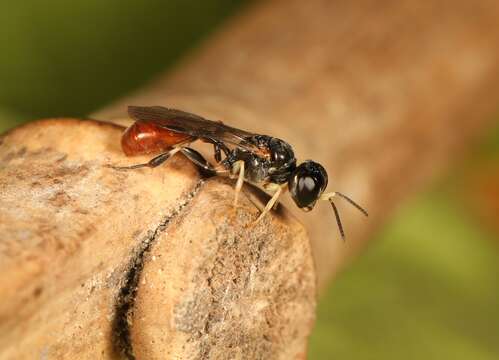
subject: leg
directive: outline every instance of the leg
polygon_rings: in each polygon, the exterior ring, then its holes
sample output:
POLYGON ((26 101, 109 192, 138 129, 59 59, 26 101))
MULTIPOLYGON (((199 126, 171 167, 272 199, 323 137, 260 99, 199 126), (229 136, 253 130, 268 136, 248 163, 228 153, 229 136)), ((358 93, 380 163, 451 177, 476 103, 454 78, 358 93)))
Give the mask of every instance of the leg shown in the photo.
MULTIPOLYGON (((281 191, 281 195, 285 193, 286 193, 286 192, 288 188, 287 186, 278 185, 281 191)), ((276 210, 279 204, 279 199, 277 199, 273 206, 272 210, 276 210)), ((276 184, 271 184, 274 185, 276 184)))
POLYGON ((211 173, 214 173, 215 171, 214 167, 197 151, 191 148, 185 147, 184 146, 181 150, 182 154, 188 158, 189 160, 202 169, 211 173))
POLYGON ((224 155, 227 156, 230 154, 231 150, 222 142, 217 142, 217 146, 222 152, 223 150, 224 155))
POLYGON ((221 155, 222 150, 223 152, 226 157, 230 154, 230 150, 224 143, 219 141, 212 140, 208 142, 210 142, 213 144, 214 148, 214 157, 217 163, 220 163, 222 159, 222 153, 221 155))
POLYGON ((226 169, 220 170, 217 169, 211 164, 197 151, 191 148, 184 147, 180 150, 184 156, 208 174, 213 176, 216 175, 222 175, 228 173, 226 169))
POLYGON ((264 209, 259 216, 255 222, 255 224, 259 222, 266 214, 266 213, 270 211, 276 203, 282 191, 282 187, 278 185, 278 186, 275 192, 270 200, 269 200, 264 209))
POLYGON ((237 205, 239 194, 243 185, 244 179, 245 164, 244 161, 240 160, 233 165, 236 167, 236 171, 239 170, 239 173, 235 188, 234 207, 238 206, 237 205))
POLYGON ((256 196, 253 192, 249 191, 247 191, 245 192, 247 197, 255 206, 260 212, 263 212, 264 209, 266 204, 263 204, 260 198, 256 196))
POLYGON ((163 153, 155 157, 148 162, 146 163, 138 164, 129 166, 119 167, 114 167, 115 169, 120 170, 127 170, 141 168, 145 167, 154 168, 160 165, 170 158, 173 155, 181 149, 179 148, 175 148, 165 153, 163 153))
POLYGON ((222 158, 220 146, 218 143, 214 143, 214 157, 216 162, 218 163, 220 162, 222 158))

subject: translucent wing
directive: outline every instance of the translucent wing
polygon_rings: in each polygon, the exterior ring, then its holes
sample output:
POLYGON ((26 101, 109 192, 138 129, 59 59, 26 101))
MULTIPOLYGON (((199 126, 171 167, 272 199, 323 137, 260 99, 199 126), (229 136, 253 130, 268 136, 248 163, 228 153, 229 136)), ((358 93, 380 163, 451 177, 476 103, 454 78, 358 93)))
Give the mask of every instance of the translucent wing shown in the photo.
POLYGON ((159 126, 171 131, 189 135, 196 138, 216 141, 231 144, 235 146, 243 148, 249 151, 259 151, 257 147, 249 142, 249 138, 255 135, 255 134, 225 125, 220 121, 211 121, 190 113, 174 109, 171 109, 159 106, 144 107, 136 106, 128 106, 128 112, 131 118, 138 121, 146 121, 153 122, 159 126))

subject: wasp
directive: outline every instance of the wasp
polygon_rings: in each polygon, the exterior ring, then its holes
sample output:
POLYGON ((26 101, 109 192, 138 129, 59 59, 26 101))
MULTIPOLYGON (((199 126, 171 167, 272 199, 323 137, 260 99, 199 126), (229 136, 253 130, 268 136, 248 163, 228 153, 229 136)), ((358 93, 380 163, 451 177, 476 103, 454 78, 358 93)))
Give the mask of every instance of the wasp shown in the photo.
POLYGON ((144 107, 138 106, 128 106, 128 114, 135 122, 124 131, 121 140, 122 149, 127 156, 150 154, 157 155, 148 162, 120 168, 119 169, 155 168, 179 152, 201 169, 211 175, 224 176, 236 179, 234 205, 237 205, 238 197, 244 182, 255 185, 268 193, 271 197, 261 212, 256 222, 260 221, 276 204, 282 193, 288 190, 297 207, 305 211, 311 211, 319 200, 327 200, 332 206, 341 237, 345 238, 343 226, 334 199, 341 197, 368 217, 367 211, 349 197, 339 192, 325 192, 328 182, 328 174, 321 164, 307 159, 298 165, 292 147, 285 141, 275 137, 253 133, 225 125, 220 121, 213 121, 184 111, 157 106, 144 107), (214 153, 214 164, 210 163, 196 150, 189 146, 196 141, 201 141, 213 145, 214 153))

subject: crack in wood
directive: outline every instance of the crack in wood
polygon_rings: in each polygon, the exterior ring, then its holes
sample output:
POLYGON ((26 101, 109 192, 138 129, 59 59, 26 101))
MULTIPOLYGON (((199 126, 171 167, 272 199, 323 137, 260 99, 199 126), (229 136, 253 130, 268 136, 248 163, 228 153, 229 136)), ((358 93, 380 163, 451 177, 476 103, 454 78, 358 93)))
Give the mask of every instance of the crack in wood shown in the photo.
POLYGON ((199 191, 205 180, 200 180, 175 209, 161 221, 154 231, 150 231, 146 237, 133 252, 134 253, 127 267, 128 270, 124 278, 124 284, 120 289, 116 300, 114 318, 112 324, 112 342, 115 358, 125 358, 131 360, 135 360, 132 343, 130 336, 130 326, 132 318, 134 305, 137 292, 137 288, 144 265, 145 256, 160 235, 164 232, 168 225, 174 219, 181 213, 199 191))

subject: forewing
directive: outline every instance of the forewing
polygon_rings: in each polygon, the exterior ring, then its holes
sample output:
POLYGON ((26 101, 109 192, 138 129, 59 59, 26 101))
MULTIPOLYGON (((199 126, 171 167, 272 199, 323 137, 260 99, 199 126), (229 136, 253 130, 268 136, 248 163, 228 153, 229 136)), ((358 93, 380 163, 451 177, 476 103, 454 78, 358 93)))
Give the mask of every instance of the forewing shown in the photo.
POLYGON ((225 125, 221 122, 208 120, 201 117, 184 111, 157 106, 146 107, 134 106, 128 106, 128 114, 135 120, 140 121, 151 121, 166 129, 176 132, 190 135, 197 138, 214 140, 244 148, 250 151, 255 151, 259 149, 256 146, 248 142, 249 138, 255 134, 225 125))

